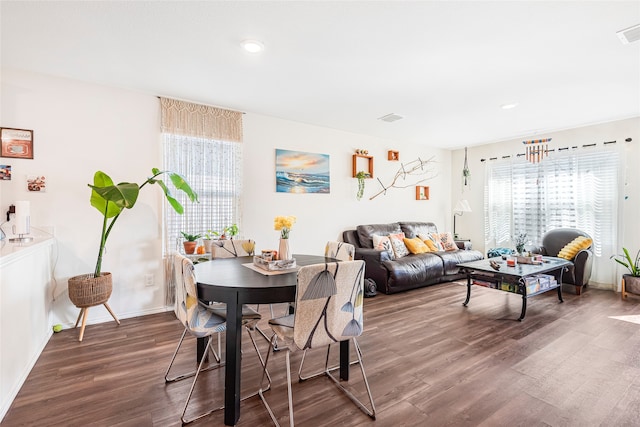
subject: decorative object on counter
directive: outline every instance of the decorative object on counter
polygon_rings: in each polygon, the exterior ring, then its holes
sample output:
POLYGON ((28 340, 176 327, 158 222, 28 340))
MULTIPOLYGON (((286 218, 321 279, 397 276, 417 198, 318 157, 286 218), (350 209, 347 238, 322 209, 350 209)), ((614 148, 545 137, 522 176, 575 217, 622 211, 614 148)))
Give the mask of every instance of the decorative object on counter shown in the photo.
POLYGON ((358 185, 357 198, 358 202, 363 196, 364 189, 365 187, 365 179, 370 177, 369 173, 364 171, 359 171, 356 175, 357 180, 358 178, 358 185))
POLYGON ((0 157, 6 157, 26 159, 33 159, 33 130, 6 128, 0 128, 0 157))
POLYGON ((280 260, 287 260, 292 259, 291 251, 289 244, 289 237, 290 231, 293 225, 296 221, 296 216, 277 216, 274 220, 274 229, 280 231, 280 240, 279 247, 278 251, 280 260))
POLYGON ((623 274, 621 284, 621 294, 622 300, 626 298, 628 292, 636 295, 640 295, 640 249, 635 258, 635 260, 631 258, 629 251, 625 248, 623 248, 623 254, 620 254, 611 256, 617 263, 625 267, 630 272, 627 274, 623 274))
POLYGON ((525 145, 525 151, 526 159, 532 163, 539 163, 542 159, 548 155, 548 142, 552 140, 552 138, 545 138, 547 139, 529 140, 521 142, 525 145))
POLYGON ((468 164, 467 151, 467 147, 465 147, 465 151, 464 162, 462 173, 462 178, 463 182, 462 189, 463 193, 466 189, 470 188, 470 175, 471 177, 470 170, 468 164))
POLYGON ((391 188, 402 188, 411 187, 436 176, 429 166, 434 161, 432 156, 429 160, 423 160, 419 158, 406 164, 402 163, 400 168, 399 168, 390 184, 385 186, 378 177, 378 181, 382 187, 381 191, 369 198, 369 200, 373 200, 376 197, 382 194, 386 194, 387 190, 391 188), (400 185, 399 180, 406 181, 408 177, 423 177, 405 185, 400 185))
POLYGON ((330 155, 278 149, 276 149, 276 192, 293 193, 298 194, 313 193, 330 194, 330 155))
MULTIPOLYGON (((15 201, 15 223, 12 228, 13 234, 19 237, 9 239, 10 242, 29 242, 33 240, 33 238, 29 236, 30 230, 30 201, 15 201)), ((9 218, 9 213, 7 215, 9 218)))
POLYGON ((76 327, 82 317, 82 325, 78 341, 82 341, 87 316, 88 308, 95 305, 104 304, 119 325, 119 321, 110 309, 107 303, 112 291, 112 278, 111 273, 101 271, 103 256, 107 240, 117 220, 125 208, 132 209, 137 201, 140 190, 148 184, 158 184, 162 189, 167 200, 172 208, 181 215, 185 209, 171 194, 168 186, 159 177, 163 175, 168 175, 172 184, 176 189, 184 192, 193 203, 198 201, 197 195, 182 176, 176 173, 153 168, 151 177, 147 178, 142 184, 123 182, 116 185, 107 174, 98 170, 94 175, 93 185, 89 184, 91 190, 90 204, 102 214, 102 227, 100 239, 100 245, 94 273, 71 277, 68 281, 69 298, 76 307, 81 308, 75 327, 76 327))

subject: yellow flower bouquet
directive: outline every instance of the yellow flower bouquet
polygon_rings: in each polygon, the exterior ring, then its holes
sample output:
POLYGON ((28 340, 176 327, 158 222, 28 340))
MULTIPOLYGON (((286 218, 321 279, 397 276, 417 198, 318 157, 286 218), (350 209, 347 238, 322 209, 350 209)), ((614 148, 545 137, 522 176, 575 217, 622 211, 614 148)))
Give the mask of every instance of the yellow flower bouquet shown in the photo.
POLYGON ((290 230, 291 230, 292 226, 296 221, 296 216, 277 216, 274 220, 274 229, 281 231, 281 239, 288 239, 290 230))

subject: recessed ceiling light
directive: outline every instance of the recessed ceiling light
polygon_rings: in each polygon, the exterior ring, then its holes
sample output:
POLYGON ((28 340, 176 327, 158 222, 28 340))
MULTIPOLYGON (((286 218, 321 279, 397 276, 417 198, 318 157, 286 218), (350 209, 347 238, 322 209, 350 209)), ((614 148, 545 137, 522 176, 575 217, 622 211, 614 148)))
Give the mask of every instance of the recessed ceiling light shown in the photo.
POLYGON ((518 103, 508 103, 510 104, 505 104, 501 105, 501 108, 506 110, 508 109, 512 109, 518 106, 518 103))
POLYGON ((258 53, 263 51, 264 49, 264 44, 259 41, 255 40, 245 40, 241 42, 241 46, 242 46, 244 50, 250 53, 258 53))

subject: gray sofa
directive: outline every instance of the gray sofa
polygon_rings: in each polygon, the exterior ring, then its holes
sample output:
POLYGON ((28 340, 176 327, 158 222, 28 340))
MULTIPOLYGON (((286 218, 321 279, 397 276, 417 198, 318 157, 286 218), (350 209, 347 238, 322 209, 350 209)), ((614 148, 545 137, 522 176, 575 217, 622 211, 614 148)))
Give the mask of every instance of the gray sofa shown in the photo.
POLYGON ((413 238, 421 234, 438 233, 437 227, 432 222, 396 222, 385 224, 378 224, 360 225, 354 230, 347 230, 343 232, 343 240, 355 246, 355 259, 365 260, 365 277, 375 281, 378 291, 389 294, 448 281, 460 279, 465 277, 456 265, 460 263, 472 261, 484 258, 480 251, 459 249, 452 251, 445 251, 416 254, 411 254, 398 259, 391 259, 386 251, 376 250, 373 245, 373 235, 377 234, 381 236, 403 232, 407 238, 413 238))

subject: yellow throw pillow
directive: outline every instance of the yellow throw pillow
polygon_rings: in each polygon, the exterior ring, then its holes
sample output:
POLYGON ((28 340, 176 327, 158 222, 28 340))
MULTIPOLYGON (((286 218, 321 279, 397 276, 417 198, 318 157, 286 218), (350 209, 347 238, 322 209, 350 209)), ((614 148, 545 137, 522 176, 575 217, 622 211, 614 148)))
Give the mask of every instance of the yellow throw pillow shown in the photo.
POLYGON ((429 248, 422 240, 417 237, 411 239, 407 238, 403 239, 405 245, 412 254, 418 254, 422 253, 429 252, 429 248))
POLYGON ((427 246, 429 250, 429 252, 437 252, 438 250, 438 249, 434 242, 430 239, 425 239, 424 242, 427 246))
POLYGON ((567 260, 571 260, 575 257, 578 252, 591 246, 593 240, 584 236, 578 236, 573 240, 562 248, 556 257, 562 258, 567 260))

